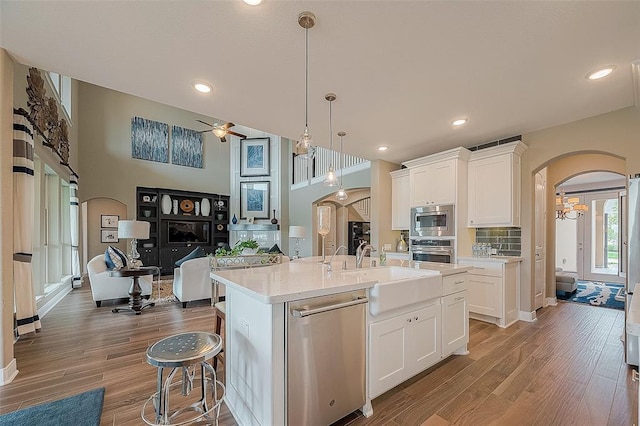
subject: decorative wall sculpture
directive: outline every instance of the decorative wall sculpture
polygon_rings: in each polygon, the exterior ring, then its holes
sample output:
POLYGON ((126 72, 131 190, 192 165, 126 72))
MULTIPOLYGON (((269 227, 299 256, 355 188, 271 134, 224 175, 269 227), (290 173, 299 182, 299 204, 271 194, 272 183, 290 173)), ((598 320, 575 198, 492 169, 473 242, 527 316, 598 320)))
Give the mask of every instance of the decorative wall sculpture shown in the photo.
MULTIPOLYGON (((52 149, 60 158, 65 166, 69 167, 69 129, 67 122, 64 118, 58 118, 58 102, 53 98, 45 96, 44 80, 40 74, 40 70, 36 68, 29 68, 29 75, 27 75, 27 105, 29 109, 27 116, 35 129, 44 139, 44 145, 52 149)), ((73 170, 70 171, 77 176, 73 170)))

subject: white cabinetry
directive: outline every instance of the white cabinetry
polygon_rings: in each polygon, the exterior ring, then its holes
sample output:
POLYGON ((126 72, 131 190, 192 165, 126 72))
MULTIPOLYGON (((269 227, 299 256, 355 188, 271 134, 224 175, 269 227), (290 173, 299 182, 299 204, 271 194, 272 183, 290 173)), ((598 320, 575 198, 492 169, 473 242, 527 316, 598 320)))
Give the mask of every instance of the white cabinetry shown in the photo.
POLYGON ((411 207, 446 204, 455 204, 456 189, 457 185, 456 178, 456 160, 446 160, 435 163, 420 166, 410 170, 410 201, 411 207))
POLYGON ((495 147, 479 150, 472 153, 468 165, 468 227, 520 226, 520 156, 527 146, 518 141, 495 147))
POLYGON ((457 204, 457 197, 461 194, 459 186, 467 181, 467 162, 470 152, 464 148, 460 147, 437 154, 408 161, 403 163, 410 170, 410 190, 409 197, 410 207, 445 204, 457 204))
POLYGON ((410 184, 409 169, 402 169, 390 173, 392 180, 392 230, 408 230, 410 226, 410 184))
POLYGON ((381 321, 370 324, 369 337, 370 353, 369 366, 369 398, 372 399, 408 379, 437 362, 441 359, 441 343, 440 339, 441 317, 441 307, 437 298, 431 305, 381 321))
POLYGON ((519 314, 518 308, 520 265, 520 260, 510 260, 504 261, 500 259, 474 260, 459 258, 459 264, 471 265, 477 268, 468 272, 468 302, 469 316, 472 318, 497 324, 499 326, 505 328, 517 321, 519 314))
POLYGON ((442 356, 443 358, 455 352, 458 354, 467 354, 466 346, 469 340, 469 314, 467 302, 467 273, 443 277, 443 297, 441 298, 442 310, 442 356))

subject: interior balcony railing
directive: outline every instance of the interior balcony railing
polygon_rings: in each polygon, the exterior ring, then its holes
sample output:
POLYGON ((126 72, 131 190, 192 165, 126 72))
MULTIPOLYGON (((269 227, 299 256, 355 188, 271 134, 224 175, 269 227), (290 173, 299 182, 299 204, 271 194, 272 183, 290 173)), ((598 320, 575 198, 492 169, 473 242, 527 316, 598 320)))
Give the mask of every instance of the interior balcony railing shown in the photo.
POLYGON ((340 153, 321 147, 315 147, 315 154, 312 159, 306 159, 299 156, 293 155, 292 176, 292 189, 320 182, 323 180, 328 169, 331 164, 338 174, 341 167, 344 175, 370 167, 370 162, 363 158, 347 154, 342 154, 342 160, 340 153))

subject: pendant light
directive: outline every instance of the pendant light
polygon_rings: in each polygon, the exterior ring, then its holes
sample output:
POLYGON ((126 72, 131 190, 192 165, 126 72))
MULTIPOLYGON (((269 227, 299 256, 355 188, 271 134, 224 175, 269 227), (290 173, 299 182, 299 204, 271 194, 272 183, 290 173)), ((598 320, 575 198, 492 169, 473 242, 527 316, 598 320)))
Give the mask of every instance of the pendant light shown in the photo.
POLYGON ((316 19, 315 15, 312 13, 307 11, 299 14, 298 18, 298 22, 301 27, 305 29, 305 127, 300 139, 296 144, 294 153, 302 158, 309 159, 313 157, 314 150, 312 144, 312 137, 309 131, 308 124, 308 86, 309 64, 309 48, 308 35, 309 29, 315 25, 316 19))
POLYGON ((332 119, 332 102, 336 100, 336 95, 333 93, 326 93, 325 98, 329 103, 329 115, 330 149, 330 160, 329 167, 325 176, 324 185, 332 187, 338 185, 338 180, 337 176, 333 167, 333 158, 334 154, 333 147, 332 119))
POLYGON ((348 199, 348 195, 343 187, 343 170, 344 166, 343 161, 343 137, 346 136, 346 132, 342 131, 337 134, 340 138, 340 160, 339 164, 340 170, 340 187, 336 195, 336 199, 340 201, 344 201, 348 199))

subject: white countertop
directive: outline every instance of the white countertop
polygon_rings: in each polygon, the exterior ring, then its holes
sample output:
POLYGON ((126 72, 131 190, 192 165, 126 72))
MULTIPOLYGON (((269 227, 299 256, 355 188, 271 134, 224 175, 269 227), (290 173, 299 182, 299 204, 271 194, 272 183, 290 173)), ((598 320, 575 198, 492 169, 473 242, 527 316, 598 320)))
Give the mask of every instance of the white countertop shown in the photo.
MULTIPOLYGON (((338 255, 334 257, 332 264, 333 272, 327 272, 327 266, 319 263, 320 257, 311 257, 294 260, 277 265, 244 269, 238 269, 215 271, 211 272, 211 278, 246 294, 266 304, 279 303, 373 287, 378 281, 343 273, 341 269, 343 261, 347 261, 347 267, 349 271, 355 270, 355 256, 338 255)), ((442 276, 464 272, 473 268, 470 266, 396 260, 389 260, 386 265, 408 267, 428 271, 438 271, 442 276)), ((365 259, 366 265, 371 259, 365 259)))
POLYGON ((489 257, 458 257, 458 261, 488 262, 503 263, 508 263, 521 262, 523 259, 523 257, 515 256, 493 256, 489 257))

